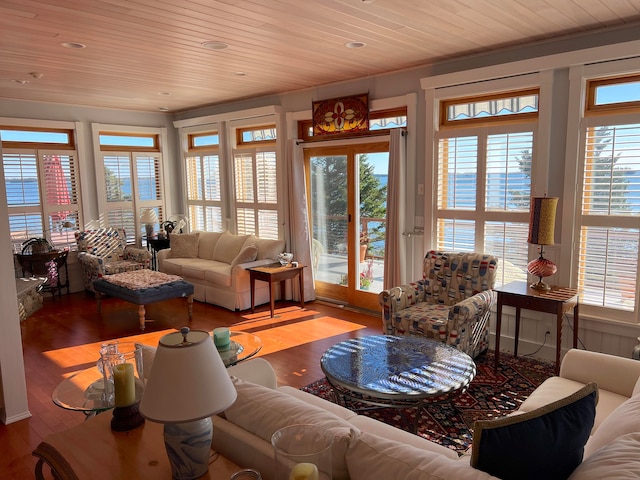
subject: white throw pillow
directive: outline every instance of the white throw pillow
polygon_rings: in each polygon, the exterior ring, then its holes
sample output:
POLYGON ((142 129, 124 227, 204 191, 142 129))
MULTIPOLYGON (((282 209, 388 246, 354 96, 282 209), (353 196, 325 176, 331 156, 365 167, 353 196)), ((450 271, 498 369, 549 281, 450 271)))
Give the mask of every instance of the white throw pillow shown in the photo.
POLYGON ((327 429, 333 437, 332 454, 333 480, 345 480, 349 478, 345 458, 346 451, 353 440, 359 436, 359 430, 346 421, 325 410, 279 391, 233 378, 237 393, 237 398, 234 404, 225 411, 224 415, 227 420, 270 443, 273 433, 284 427, 295 424, 313 424, 327 429))
POLYGON ((199 233, 192 233, 188 234, 169 234, 171 251, 170 253, 172 258, 197 258, 198 254, 198 243, 199 233))
POLYGON ((210 260, 214 257, 213 256, 214 248, 222 234, 222 232, 206 232, 198 232, 200 233, 198 249, 198 258, 210 260))
MULTIPOLYGON (((609 444, 617 438, 628 433, 636 432, 640 432, 640 393, 630 398, 624 402, 618 407, 604 420, 585 446, 585 458, 595 453, 601 448, 609 444)), ((640 457, 640 450, 638 454, 640 457)))
POLYGON ((250 262, 256 260, 256 256, 259 249, 254 245, 249 245, 242 248, 242 249, 234 259, 231 263, 232 267, 238 264, 250 262))
POLYGON ((213 260, 231 264, 234 259, 240 252, 244 244, 248 237, 248 235, 240 236, 231 234, 228 232, 224 232, 218 240, 215 246, 213 254, 213 260))
POLYGON ((346 458, 351 480, 391 479, 396 480, 447 480, 451 479, 462 480, 471 479, 475 480, 492 479, 497 478, 471 467, 467 462, 456 460, 434 452, 424 450, 398 442, 380 437, 363 431, 360 436, 347 451, 346 458))
POLYGON ((258 239, 256 243, 258 248, 257 260, 268 259, 278 260, 278 254, 284 252, 285 246, 285 240, 258 239))
POLYGON ((640 475, 640 432, 635 432, 621 436, 599 450, 587 458, 577 467, 569 478, 569 480, 600 480, 607 479, 626 480, 637 480, 640 475))

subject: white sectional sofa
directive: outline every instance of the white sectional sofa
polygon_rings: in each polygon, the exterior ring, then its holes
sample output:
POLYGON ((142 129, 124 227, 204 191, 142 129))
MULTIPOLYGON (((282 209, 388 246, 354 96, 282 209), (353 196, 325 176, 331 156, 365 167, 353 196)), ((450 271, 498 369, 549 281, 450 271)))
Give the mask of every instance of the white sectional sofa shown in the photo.
MULTIPOLYGON (((251 307, 250 285, 248 268, 277 262, 278 254, 285 250, 285 240, 261 239, 252 235, 235 235, 228 232, 201 232, 197 231, 186 234, 170 234, 171 248, 157 251, 159 270, 168 274, 178 275, 195 286, 194 299, 199 301, 217 305, 232 310, 245 310, 251 307)), ((262 282, 256 282, 255 291, 255 305, 269 302, 269 284, 262 282)))
MULTIPOLYGON (((270 443, 271 434, 284 426, 297 423, 318 424, 328 429, 335 438, 332 450, 333 480, 368 480, 485 479, 496 478, 471 466, 469 454, 459 458, 455 452, 422 438, 361 415, 302 391, 286 386, 278 387, 274 371, 266 360, 258 358, 229 368, 239 394, 236 402, 222 414, 213 417, 214 431, 213 448, 243 467, 257 468, 265 480, 273 480, 273 448, 270 443)), ((592 416, 586 428, 593 426, 582 462, 570 476, 571 480, 639 478, 640 466, 640 362, 598 353, 572 350, 565 357, 559 376, 546 380, 524 404, 518 414, 536 413, 535 408, 554 402, 581 389, 594 388, 588 382, 598 382, 600 402, 595 409, 595 423, 592 416)), ((524 476, 510 478, 552 478, 531 472, 524 476)), ((531 438, 534 444, 549 443, 543 437, 537 438, 531 438)))

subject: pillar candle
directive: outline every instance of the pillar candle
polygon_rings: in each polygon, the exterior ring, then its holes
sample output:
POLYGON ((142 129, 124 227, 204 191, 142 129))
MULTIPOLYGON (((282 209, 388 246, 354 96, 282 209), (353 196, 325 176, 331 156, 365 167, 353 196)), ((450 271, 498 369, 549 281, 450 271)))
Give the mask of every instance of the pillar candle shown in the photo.
POLYGON ((311 463, 299 463, 294 466, 290 474, 289 480, 319 480, 319 473, 317 468, 315 464, 311 463))
POLYGON ((228 328, 224 327, 220 327, 213 330, 214 339, 214 343, 217 348, 221 350, 227 350, 230 344, 230 332, 228 328))
POLYGON ((120 364, 116 364, 113 368, 113 378, 114 382, 115 404, 116 407, 122 407, 132 405, 135 401, 135 386, 133 364, 129 363, 122 363, 120 364))

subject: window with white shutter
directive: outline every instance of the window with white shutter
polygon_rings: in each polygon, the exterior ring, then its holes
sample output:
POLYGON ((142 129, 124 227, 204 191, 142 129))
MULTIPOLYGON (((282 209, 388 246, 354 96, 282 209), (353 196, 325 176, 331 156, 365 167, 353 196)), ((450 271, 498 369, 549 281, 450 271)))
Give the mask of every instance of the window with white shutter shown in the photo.
POLYGON ((152 134, 99 132, 103 181, 98 183, 98 188, 102 192, 104 207, 101 212, 101 224, 108 227, 124 228, 129 245, 137 243, 137 239, 146 236, 145 226, 140 220, 142 213, 148 209, 154 210, 158 220, 153 226, 154 232, 158 232, 163 221, 167 220, 164 205, 162 155, 159 149, 159 134, 152 134))
POLYGON ((277 175, 277 159, 275 148, 270 150, 251 148, 234 151, 235 204, 236 227, 238 234, 253 234, 262 238, 279 239, 277 175))
POLYGON ((37 237, 47 238, 57 249, 75 248, 74 231, 81 225, 80 210, 80 192, 78 178, 77 155, 74 148, 73 131, 54 129, 35 129, 0 127, 0 135, 3 145, 3 164, 9 214, 9 226, 12 242, 16 250, 21 250, 21 243, 30 238, 37 237))
POLYGON ((441 115, 447 115, 441 121, 441 130, 436 132, 437 146, 437 177, 435 225, 436 249, 449 251, 477 251, 495 255, 500 258, 497 285, 527 278, 526 267, 528 261, 527 242, 531 185, 531 173, 535 132, 537 125, 537 89, 507 95, 503 94, 492 97, 478 97, 442 102, 441 115))
POLYGON ((189 148, 185 160, 186 190, 187 196, 187 209, 191 228, 197 230, 220 232, 225 230, 223 219, 223 201, 222 172, 219 154, 219 137, 217 132, 210 131, 196 134, 188 134, 188 141, 189 148))
POLYGON ((578 287, 582 293, 581 301, 585 304, 633 312, 637 310, 637 293, 638 251, 640 239, 640 222, 637 217, 640 210, 640 124, 615 124, 613 116, 609 118, 599 116, 586 119, 585 135, 578 258, 578 287))

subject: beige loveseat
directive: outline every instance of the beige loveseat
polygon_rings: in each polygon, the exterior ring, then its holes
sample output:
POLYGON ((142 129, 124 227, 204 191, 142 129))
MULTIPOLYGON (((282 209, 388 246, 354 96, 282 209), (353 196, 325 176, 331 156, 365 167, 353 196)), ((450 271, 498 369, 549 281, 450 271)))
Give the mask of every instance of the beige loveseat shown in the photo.
MULTIPOLYGON (((285 250, 285 241, 264 239, 251 235, 235 235, 228 232, 196 232, 186 234, 170 234, 171 248, 159 251, 157 255, 159 270, 165 273, 182 276, 187 282, 194 284, 194 299, 199 301, 217 305, 232 310, 245 310, 251 307, 250 285, 248 268, 277 262, 278 254, 285 250)), ((255 282, 255 305, 269 302, 269 284, 262 282, 255 282)))
MULTIPOLYGON (((404 480, 484 479, 497 478, 470 466, 470 455, 459 457, 453 451, 417 436, 363 416, 305 392, 286 386, 278 388, 274 371, 266 360, 259 358, 229 368, 239 395, 236 402, 222 414, 213 417, 214 425, 213 448, 243 467, 257 468, 265 480, 273 480, 273 449, 269 441, 273 433, 284 426, 296 423, 308 423, 320 425, 328 429, 334 438, 332 450, 333 480, 358 480, 385 479, 404 480)), ((559 400, 594 381, 600 385, 595 424, 585 448, 584 460, 568 478, 575 480, 638 478, 640 470, 640 362, 609 355, 574 350, 566 354, 559 377, 553 377, 541 385, 521 407, 523 411, 559 400)), ((539 438, 527 430, 534 444, 551 443, 552 439, 539 438)), ((532 471, 526 475, 510 478, 552 478, 532 471)))

